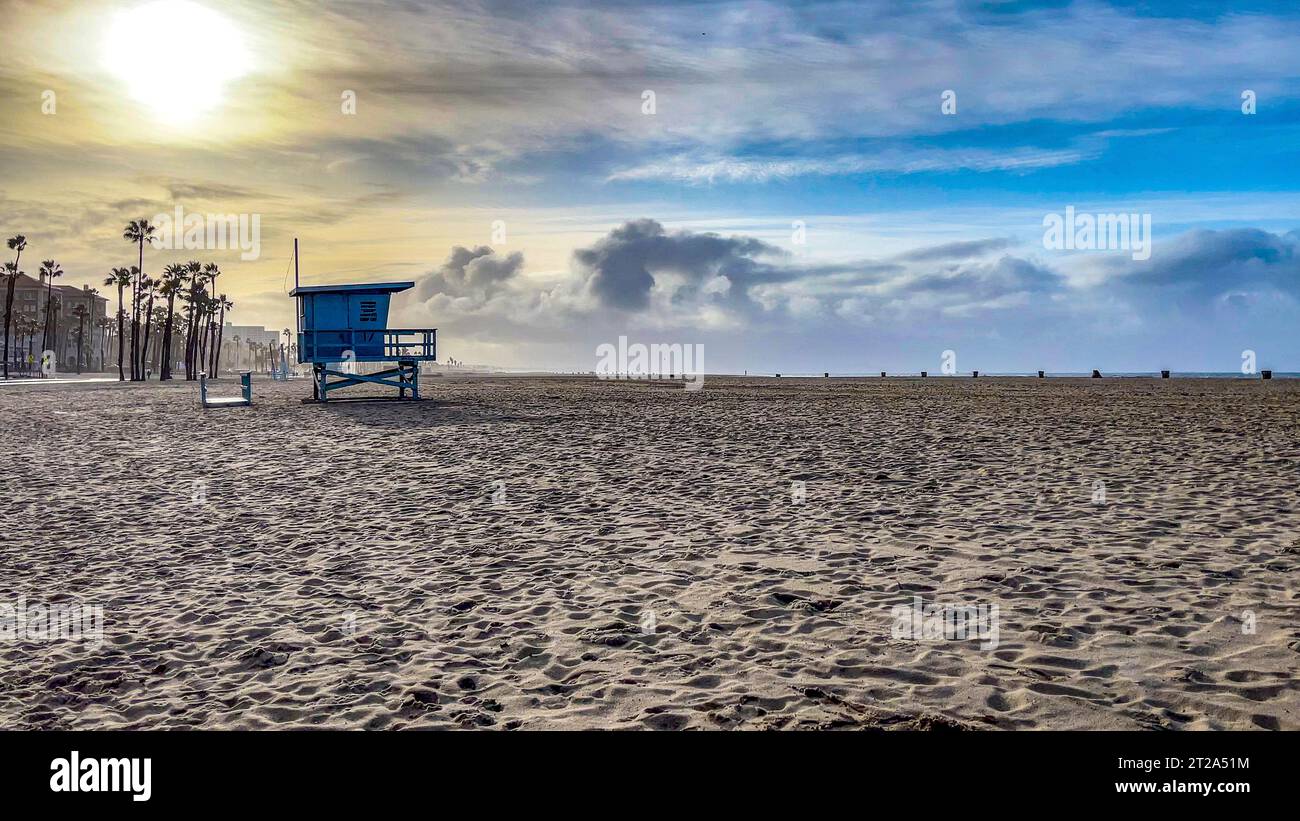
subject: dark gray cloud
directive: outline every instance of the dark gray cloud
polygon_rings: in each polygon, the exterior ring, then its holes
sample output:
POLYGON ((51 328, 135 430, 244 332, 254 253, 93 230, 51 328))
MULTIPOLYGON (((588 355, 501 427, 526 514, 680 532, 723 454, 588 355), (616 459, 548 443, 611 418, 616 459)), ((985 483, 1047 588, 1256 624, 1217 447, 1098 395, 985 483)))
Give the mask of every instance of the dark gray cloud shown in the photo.
POLYGON ((1162 242, 1157 237, 1150 260, 1136 261, 1120 258, 1108 261, 1108 269, 1115 281, 1125 286, 1169 289, 1198 298, 1211 297, 1235 291, 1270 290, 1300 296, 1300 230, 1279 234, 1253 228, 1218 230, 1194 230, 1162 242))
POLYGON ((505 256, 498 256, 489 246, 479 246, 472 249, 455 245, 446 261, 437 269, 421 278, 417 283, 414 295, 417 299, 425 301, 437 296, 490 298, 522 270, 524 262, 523 253, 515 252, 505 256))
POLYGON ((657 274, 674 274, 685 279, 685 296, 695 292, 707 281, 719 277, 728 279, 728 293, 741 293, 751 285, 786 278, 793 274, 775 268, 763 259, 783 256, 786 252, 755 238, 734 236, 726 237, 713 233, 669 232, 654 219, 640 219, 624 223, 590 247, 576 250, 573 257, 576 266, 587 278, 587 286, 603 306, 625 310, 637 310, 647 307, 657 274))

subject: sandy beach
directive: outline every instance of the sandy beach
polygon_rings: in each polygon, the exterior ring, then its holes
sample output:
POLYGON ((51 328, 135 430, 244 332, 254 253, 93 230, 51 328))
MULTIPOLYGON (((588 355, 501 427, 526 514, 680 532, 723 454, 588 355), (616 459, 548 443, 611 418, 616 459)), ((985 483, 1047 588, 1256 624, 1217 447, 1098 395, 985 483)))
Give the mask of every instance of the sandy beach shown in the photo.
MULTIPOLYGON (((424 378, 425 403, 302 403, 310 383, 256 381, 253 408, 200 410, 194 383, 0 388, 5 503, 0 603, 102 605, 103 641, 0 641, 0 726, 8 728, 215 728, 794 729, 833 728, 1108 729, 1300 729, 1300 606, 1295 573, 1300 555, 1300 381, 1112 379, 709 379, 699 393, 669 382, 602 382, 585 378, 424 378), (997 605, 998 642, 897 637, 892 608, 920 601, 997 605)), ((238 393, 229 378, 213 390, 238 393)))

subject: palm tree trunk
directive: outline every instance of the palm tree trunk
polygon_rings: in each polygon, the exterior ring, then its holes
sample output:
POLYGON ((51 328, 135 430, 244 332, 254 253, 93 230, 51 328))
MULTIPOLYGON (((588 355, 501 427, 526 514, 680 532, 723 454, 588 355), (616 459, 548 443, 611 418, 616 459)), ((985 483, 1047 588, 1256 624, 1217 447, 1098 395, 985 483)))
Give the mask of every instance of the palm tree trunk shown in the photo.
POLYGON ((207 313, 205 310, 202 317, 203 327, 198 331, 199 335, 196 341, 197 353, 196 365, 202 369, 206 360, 207 322, 206 324, 207 313))
POLYGON ((160 370, 160 381, 166 381, 171 379, 171 348, 174 313, 175 287, 176 283, 174 278, 169 286, 167 313, 163 334, 160 370))
POLYGON ((10 347, 9 340, 12 308, 15 286, 16 275, 9 277, 6 290, 4 330, 4 353, 3 376, 7 379, 9 375, 10 347))
POLYGON ((51 276, 47 290, 47 301, 45 305, 45 312, 42 333, 42 341, 41 345, 42 351, 50 350, 49 341, 50 317, 52 293, 52 278, 51 276))
POLYGON ((124 342, 125 338, 124 331, 125 316, 124 295, 124 284, 119 280, 118 285, 117 338, 119 381, 125 381, 125 376, 123 364, 124 354, 124 342))
POLYGON ((5 301, 4 340, 4 355, 3 374, 6 379, 9 375, 10 347, 10 334, 12 307, 14 298, 17 273, 16 268, 13 275, 8 277, 5 301))
POLYGON ((148 300, 146 309, 143 316, 143 344, 140 359, 140 372, 142 381, 145 377, 145 367, 149 361, 148 355, 152 324, 153 295, 151 294, 148 300))
POLYGON ((15 290, 19 262, 21 257, 22 249, 18 247, 14 263, 13 274, 8 280, 6 296, 4 329, 5 341, 4 372, 5 377, 8 378, 9 356, 9 340, 10 320, 15 290))
POLYGON ((209 321, 209 361, 211 370, 214 376, 219 376, 217 369, 218 355, 216 348, 217 327, 214 321, 209 321))
POLYGON ((192 346, 194 333, 195 295, 194 281, 192 277, 189 290, 190 298, 187 307, 187 319, 184 362, 187 380, 193 380, 192 346))
MULTIPOLYGON (((47 301, 47 314, 49 314, 50 328, 50 335, 54 353, 54 361, 53 366, 57 372, 58 355, 57 322, 58 317, 57 313, 50 314, 49 307, 49 303, 47 301)), ((51 279, 51 292, 52 290, 52 277, 51 279)))
POLYGON ((132 297, 131 314, 130 359, 130 375, 131 381, 136 381, 137 377, 138 318, 137 295, 137 287, 138 273, 133 276, 130 284, 132 297))
POLYGON ((161 334, 163 328, 159 327, 155 329, 153 352, 150 362, 155 373, 161 375, 162 355, 161 334))
POLYGON ((139 345, 140 329, 140 292, 143 276, 143 235, 138 242, 138 265, 133 290, 132 368, 133 372, 133 380, 140 380, 144 378, 143 367, 144 357, 139 345))
POLYGON ((212 366, 212 343, 214 335, 214 329, 211 312, 210 312, 205 323, 204 332, 205 336, 203 348, 203 359, 206 369, 211 377, 218 377, 212 366))
POLYGON ((224 318, 225 304, 223 299, 220 314, 220 318, 218 322, 217 342, 216 346, 218 350, 216 364, 218 371, 220 364, 220 353, 223 342, 224 332, 224 318))
POLYGON ((209 313, 207 327, 206 325, 208 338, 207 343, 207 360, 209 364, 209 369, 213 376, 217 376, 213 360, 216 332, 215 317, 216 313, 215 308, 209 313))

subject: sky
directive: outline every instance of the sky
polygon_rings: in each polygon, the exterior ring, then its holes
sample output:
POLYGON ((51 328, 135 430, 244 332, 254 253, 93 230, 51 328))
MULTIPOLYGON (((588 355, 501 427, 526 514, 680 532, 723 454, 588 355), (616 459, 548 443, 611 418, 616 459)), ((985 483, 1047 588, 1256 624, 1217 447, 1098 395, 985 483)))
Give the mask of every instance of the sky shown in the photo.
POLYGON ((390 326, 439 328, 440 357, 505 367, 592 371, 604 342, 703 344, 708 373, 938 371, 948 350, 960 371, 1238 371, 1248 350, 1260 367, 1300 371, 1300 8, 1291 3, 1107 2, 448 2, 0 0, 6 35, 0 66, 0 233, 27 235, 24 271, 52 257, 67 271, 60 284, 96 284, 137 257, 120 233, 129 219, 233 213, 257 222, 257 250, 147 248, 145 273, 188 259, 218 262, 237 324, 292 325, 291 243, 300 238, 302 284, 410 280, 417 286, 397 297, 390 326), (1080 215, 1122 215, 1148 247, 1102 231, 1079 233, 1080 215), (1054 242, 1050 227, 1071 213, 1070 243, 1054 242))

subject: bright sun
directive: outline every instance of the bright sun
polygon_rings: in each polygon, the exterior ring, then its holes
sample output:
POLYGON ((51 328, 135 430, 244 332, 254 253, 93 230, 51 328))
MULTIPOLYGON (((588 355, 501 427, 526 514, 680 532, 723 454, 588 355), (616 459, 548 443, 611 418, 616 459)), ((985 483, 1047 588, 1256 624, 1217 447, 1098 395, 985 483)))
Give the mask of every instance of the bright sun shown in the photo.
POLYGON ((175 124, 186 124, 221 104, 224 84, 248 72, 251 59, 238 28, 221 14, 189 0, 156 0, 116 16, 104 41, 104 64, 131 97, 147 106, 161 120, 175 124))

